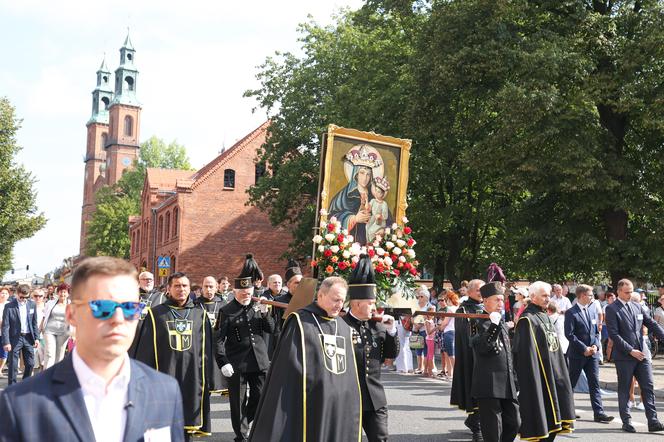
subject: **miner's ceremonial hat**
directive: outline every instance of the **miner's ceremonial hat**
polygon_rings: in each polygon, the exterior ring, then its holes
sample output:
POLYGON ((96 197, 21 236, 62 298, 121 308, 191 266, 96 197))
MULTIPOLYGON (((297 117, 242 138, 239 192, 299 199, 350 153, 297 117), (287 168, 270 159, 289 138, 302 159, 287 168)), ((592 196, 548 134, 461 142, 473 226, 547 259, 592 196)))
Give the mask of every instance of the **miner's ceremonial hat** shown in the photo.
POLYGON ((288 283, 292 277, 296 276, 297 275, 302 275, 302 273, 301 269, 299 265, 295 260, 291 258, 288 262, 285 273, 285 282, 288 283))
POLYGON ((492 296, 505 294, 504 293, 503 285, 499 282, 490 282, 480 287, 480 292, 483 299, 488 298, 492 296))
POLYGON ((252 288, 254 282, 263 279, 263 274, 254 258, 253 259, 253 254, 250 253, 246 255, 245 262, 240 274, 234 281, 234 288, 239 289, 252 288))
POLYGON ((357 300, 376 299, 376 287, 373 267, 372 266, 371 258, 365 254, 361 254, 359 260, 348 278, 348 296, 350 300, 357 300))

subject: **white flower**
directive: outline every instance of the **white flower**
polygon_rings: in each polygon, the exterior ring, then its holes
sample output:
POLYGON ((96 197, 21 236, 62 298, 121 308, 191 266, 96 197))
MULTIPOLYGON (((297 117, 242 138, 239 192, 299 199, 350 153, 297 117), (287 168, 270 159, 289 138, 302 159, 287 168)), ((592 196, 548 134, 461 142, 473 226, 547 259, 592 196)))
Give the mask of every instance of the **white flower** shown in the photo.
POLYGON ((335 255, 339 250, 339 246, 335 245, 332 245, 330 248, 330 249, 335 255))
POLYGON ((355 263, 359 262, 359 256, 352 256, 354 257, 350 260, 355 263))
POLYGON ((348 235, 348 230, 346 229, 341 229, 341 233, 344 235, 348 235))
POLYGON ((341 227, 341 223, 339 221, 335 221, 334 223, 337 228, 339 229, 341 227))
POLYGON ((350 248, 350 253, 354 256, 358 256, 361 252, 361 248, 360 244, 356 242, 357 243, 353 243, 350 248))
POLYGON ((398 228, 398 225, 395 223, 392 224, 392 229, 395 230, 398 228))
POLYGON ((400 255, 401 253, 401 249, 398 247, 396 247, 392 249, 392 253, 396 255, 400 255))
POLYGON ((389 235, 391 231, 390 228, 386 228, 385 231, 385 235, 389 235))
POLYGON ((389 250, 393 248, 395 246, 393 242, 389 241, 387 241, 386 244, 386 249, 389 250))
POLYGON ((364 246, 363 245, 360 249, 360 254, 367 254, 367 248, 364 246))
POLYGON ((406 259, 403 255, 398 257, 399 261, 403 263, 404 262, 406 262, 406 259))
POLYGON ((398 238, 396 237, 398 236, 393 234, 391 238, 392 241, 395 242, 396 242, 398 238))
POLYGON ((386 253, 385 250, 380 247, 377 247, 375 251, 377 256, 382 256, 386 253))
POLYGON ((402 219, 402 222, 405 224, 409 223, 408 222, 407 216, 406 218, 405 215, 402 219))
POLYGON ((350 258, 351 254, 352 253, 348 250, 344 250, 342 254, 343 258, 346 259, 350 258))
POLYGON ((385 265, 390 266, 392 266, 393 262, 391 258, 389 257, 385 257, 383 261, 385 265))
POLYGON ((319 214, 324 217, 325 216, 329 215, 328 214, 327 210, 325 208, 321 208, 323 209, 320 209, 319 214))
POLYGON ((337 220, 338 219, 334 216, 332 216, 329 220, 330 223, 335 223, 337 220))
POLYGON ((403 237, 403 233, 402 230, 397 230, 397 236, 398 238, 402 238, 403 237))
POLYGON ((375 240, 377 241, 375 241, 372 243, 373 247, 377 248, 378 246, 379 248, 380 243, 379 245, 379 241, 375 240))
POLYGON ((318 247, 318 251, 321 253, 323 253, 325 249, 326 248, 322 245, 319 245, 318 247))
POLYGON ((404 240, 400 239, 399 238, 396 242, 396 243, 398 247, 402 247, 407 243, 404 240))
POLYGON ((408 249, 407 252, 408 257, 412 259, 415 258, 416 254, 415 256, 415 251, 412 249, 408 249))
MULTIPOLYGON (((347 238, 349 243, 353 243, 354 239, 355 238, 351 235, 347 235, 347 238)), ((347 234, 347 230, 346 233, 344 234, 347 234)))
POLYGON ((317 244, 320 244, 322 242, 323 238, 323 237, 319 235, 315 235, 313 238, 313 242, 317 244))
POLYGON ((332 233, 329 233, 325 235, 325 240, 329 243, 333 241, 336 237, 337 236, 332 233))

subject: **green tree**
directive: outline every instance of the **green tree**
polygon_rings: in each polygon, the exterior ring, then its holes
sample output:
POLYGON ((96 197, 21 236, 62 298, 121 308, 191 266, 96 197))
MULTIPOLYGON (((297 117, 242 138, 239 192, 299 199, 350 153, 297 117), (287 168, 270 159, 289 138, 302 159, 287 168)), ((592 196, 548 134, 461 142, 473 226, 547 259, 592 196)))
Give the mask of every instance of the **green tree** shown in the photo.
POLYGON ((20 149, 16 141, 16 134, 20 127, 20 122, 15 115, 15 110, 8 99, 0 96, 0 239, 0 274, 4 274, 12 266, 12 251, 15 243, 20 240, 31 237, 45 225, 47 220, 42 213, 38 213, 36 205, 36 193, 33 188, 35 179, 25 167, 16 163, 15 158, 20 149))
POLYGON ((88 240, 86 253, 91 256, 101 255, 116 256, 129 259, 130 247, 130 241, 128 229, 128 218, 133 215, 139 215, 141 207, 141 194, 144 184, 147 168, 160 168, 192 170, 185 147, 174 141, 168 144, 157 137, 153 136, 141 144, 138 160, 134 164, 134 168, 125 171, 122 176, 114 186, 105 186, 95 195, 96 209, 89 223, 88 240))

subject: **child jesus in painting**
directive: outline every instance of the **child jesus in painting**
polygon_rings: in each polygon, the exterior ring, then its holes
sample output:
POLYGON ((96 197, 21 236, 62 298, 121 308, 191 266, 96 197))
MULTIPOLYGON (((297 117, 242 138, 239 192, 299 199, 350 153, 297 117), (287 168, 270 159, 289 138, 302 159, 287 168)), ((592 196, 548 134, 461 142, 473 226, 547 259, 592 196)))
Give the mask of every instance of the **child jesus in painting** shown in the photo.
POLYGON ((369 203, 371 215, 366 228, 368 242, 370 243, 374 241, 376 235, 383 235, 386 224, 389 214, 388 204, 385 200, 386 195, 390 187, 388 180, 383 177, 376 177, 373 181, 371 188, 372 195, 373 197, 369 203))

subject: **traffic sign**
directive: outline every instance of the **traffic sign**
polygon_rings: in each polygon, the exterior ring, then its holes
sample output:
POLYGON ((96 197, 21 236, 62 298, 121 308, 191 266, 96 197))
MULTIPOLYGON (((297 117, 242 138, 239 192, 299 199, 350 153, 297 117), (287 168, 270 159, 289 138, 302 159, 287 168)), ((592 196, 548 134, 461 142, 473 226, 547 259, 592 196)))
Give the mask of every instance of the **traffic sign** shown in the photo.
MULTIPOLYGON (((171 265, 170 261, 170 257, 166 256, 162 256, 158 258, 158 262, 157 262, 159 270, 160 269, 170 269, 171 265)), ((161 272, 160 275, 161 277, 161 272)))
POLYGON ((159 277, 167 277, 169 274, 169 269, 167 268, 159 268, 159 277))

